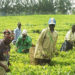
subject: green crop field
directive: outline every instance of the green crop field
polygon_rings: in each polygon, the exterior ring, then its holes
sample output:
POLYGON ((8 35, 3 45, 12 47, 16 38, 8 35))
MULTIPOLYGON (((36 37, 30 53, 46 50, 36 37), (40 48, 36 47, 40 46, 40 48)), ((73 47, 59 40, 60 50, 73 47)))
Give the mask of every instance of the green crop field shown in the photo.
POLYGON ((15 50, 15 46, 11 44, 10 58, 11 66, 8 67, 11 69, 11 72, 8 73, 8 75, 75 75, 75 48, 72 48, 74 49, 67 52, 60 52, 60 48, 63 42, 64 42, 64 38, 67 32, 72 26, 72 24, 75 24, 75 15, 28 15, 26 16, 10 16, 0 17, 0 39, 4 38, 3 37, 3 34, 2 33, 5 29, 9 29, 14 30, 17 26, 17 22, 19 22, 19 20, 22 24, 22 30, 25 29, 28 31, 28 35, 30 35, 32 39, 33 44, 36 44, 37 41, 41 31, 45 28, 48 27, 48 22, 49 18, 54 17, 56 20, 56 26, 55 28, 58 32, 58 40, 56 46, 56 48, 59 54, 58 55, 54 55, 54 56, 51 62, 51 65, 45 64, 47 65, 42 66, 38 65, 34 66, 36 65, 31 65, 30 62, 29 53, 27 54, 21 54, 16 52, 15 50))

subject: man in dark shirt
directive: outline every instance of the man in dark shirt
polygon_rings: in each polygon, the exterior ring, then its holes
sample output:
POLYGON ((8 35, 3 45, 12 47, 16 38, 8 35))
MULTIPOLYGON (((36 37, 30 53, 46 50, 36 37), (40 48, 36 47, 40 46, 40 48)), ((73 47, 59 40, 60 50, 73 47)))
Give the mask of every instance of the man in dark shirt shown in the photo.
POLYGON ((13 39, 12 36, 12 32, 9 30, 5 30, 4 33, 4 39, 0 40, 0 75, 4 75, 6 72, 7 71, 8 72, 9 71, 8 67, 9 57, 10 46, 10 42, 11 43, 13 39), (1 70, 1 68, 2 68, 2 69, 1 70), (1 74, 1 72, 2 72, 2 73, 1 74))

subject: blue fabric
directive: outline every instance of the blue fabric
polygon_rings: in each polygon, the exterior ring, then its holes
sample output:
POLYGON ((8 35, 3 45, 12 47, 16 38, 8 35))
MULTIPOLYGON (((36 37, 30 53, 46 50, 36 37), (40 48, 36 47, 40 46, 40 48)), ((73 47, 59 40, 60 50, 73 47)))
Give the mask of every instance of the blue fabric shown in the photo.
POLYGON ((17 41, 18 38, 21 34, 21 30, 18 28, 17 27, 14 31, 14 41, 17 41))
POLYGON ((48 24, 56 24, 56 20, 54 18, 50 18, 48 22, 48 24))

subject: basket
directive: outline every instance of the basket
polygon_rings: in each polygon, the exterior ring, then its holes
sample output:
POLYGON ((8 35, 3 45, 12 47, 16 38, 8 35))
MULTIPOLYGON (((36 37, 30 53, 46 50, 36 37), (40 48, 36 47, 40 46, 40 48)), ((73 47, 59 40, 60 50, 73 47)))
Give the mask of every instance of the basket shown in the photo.
POLYGON ((33 47, 31 47, 29 51, 30 57, 30 64, 35 65, 34 54, 35 50, 35 46, 33 47))

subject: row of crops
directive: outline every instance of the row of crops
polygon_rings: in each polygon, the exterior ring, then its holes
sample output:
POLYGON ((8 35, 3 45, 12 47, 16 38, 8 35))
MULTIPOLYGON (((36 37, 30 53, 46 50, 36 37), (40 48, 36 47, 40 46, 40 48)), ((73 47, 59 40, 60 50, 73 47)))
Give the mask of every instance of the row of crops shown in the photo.
POLYGON ((75 75, 75 50, 74 52, 75 48, 72 48, 74 49, 67 52, 60 52, 60 48, 63 42, 64 42, 64 38, 67 32, 72 26, 73 23, 74 25, 75 21, 75 15, 28 15, 26 16, 10 16, 0 17, 0 39, 4 38, 3 37, 3 36, 2 32, 6 29, 9 29, 14 30, 17 26, 17 22, 19 22, 19 20, 22 24, 22 28, 21 28, 22 30, 25 29, 28 31, 28 35, 30 35, 32 39, 33 44, 36 44, 37 41, 41 31, 45 28, 48 27, 48 22, 49 18, 54 17, 56 20, 56 26, 55 28, 58 32, 58 39, 56 47, 59 54, 54 56, 51 62, 51 65, 45 64, 47 65, 42 66, 38 65, 34 66, 36 65, 31 65, 30 62, 29 53, 25 54, 21 54, 16 52, 15 50, 15 46, 12 44, 11 43, 11 48, 10 57, 11 67, 10 65, 11 72, 8 73, 8 75, 75 75))

